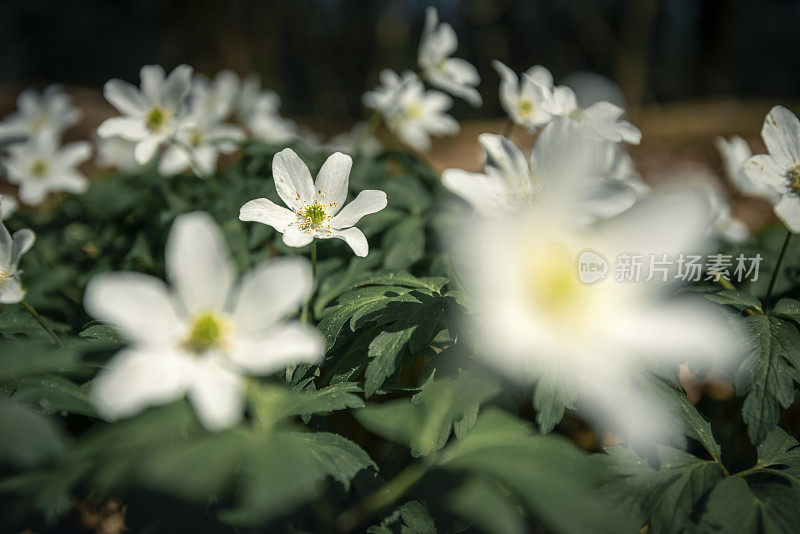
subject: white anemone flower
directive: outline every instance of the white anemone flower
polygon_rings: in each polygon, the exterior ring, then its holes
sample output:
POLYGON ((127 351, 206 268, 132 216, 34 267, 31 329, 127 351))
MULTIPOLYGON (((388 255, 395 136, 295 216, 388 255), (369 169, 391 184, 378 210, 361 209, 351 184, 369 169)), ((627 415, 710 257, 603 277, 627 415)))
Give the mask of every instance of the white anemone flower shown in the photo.
POLYGON ((427 151, 431 145, 431 135, 453 135, 460 130, 458 122, 446 112, 452 107, 453 101, 449 96, 439 91, 431 90, 426 91, 423 83, 415 74, 406 72, 402 77, 387 69, 381 72, 380 78, 382 86, 365 94, 363 100, 365 105, 381 113, 389 130, 399 139, 418 151, 427 151))
POLYGON ((0 195, 0 221, 5 220, 11 217, 17 210, 19 206, 18 202, 15 198, 5 195, 0 195))
POLYGON ((748 226, 740 220, 733 217, 729 202, 716 188, 709 186, 707 190, 708 199, 710 208, 711 222, 709 229, 710 234, 723 240, 730 243, 744 243, 750 236, 750 232, 748 226))
POLYGON ((218 123, 215 116, 202 116, 179 127, 160 160, 158 168, 160 173, 167 176, 174 175, 189 169, 201 177, 211 176, 216 170, 219 154, 228 154, 237 150, 236 142, 245 139, 244 131, 237 126, 218 123))
POLYGON ((292 149, 287 148, 275 155, 272 166, 274 182, 279 196, 289 209, 282 207, 265 198, 254 199, 242 206, 239 216, 240 220, 257 222, 268 225, 283 234, 283 242, 290 247, 303 247, 318 239, 338 238, 346 242, 358 257, 365 257, 369 251, 367 239, 362 232, 354 226, 362 217, 379 211, 387 206, 387 198, 385 192, 377 190, 362 190, 353 201, 344 206, 348 193, 349 175, 352 164, 352 157, 338 152, 327 158, 314 182, 307 166, 292 149))
POLYGON ((729 140, 719 135, 715 141, 716 146, 720 153, 727 178, 741 194, 771 198, 775 198, 775 194, 770 187, 762 183, 752 181, 747 175, 744 169, 745 162, 752 156, 752 152, 747 142, 741 136, 732 136, 729 140))
POLYGON ((499 61, 495 59, 492 63, 501 78, 499 94, 502 106, 512 121, 532 131, 546 124, 552 119, 552 115, 544 109, 543 105, 553 87, 553 77, 549 70, 539 65, 532 67, 520 78, 508 67, 499 61))
POLYGON ((38 135, 44 131, 49 131, 54 137, 59 138, 61 134, 79 121, 81 116, 80 111, 72 105, 70 96, 57 84, 46 88, 41 95, 33 90, 25 90, 17 97, 17 112, 0 122, 0 141, 16 139, 18 140, 38 135))
POLYGON ((187 96, 191 86, 192 68, 187 65, 179 65, 166 78, 164 68, 156 65, 146 65, 140 71, 141 87, 137 88, 130 83, 117 79, 108 80, 104 87, 104 94, 107 100, 125 115, 106 119, 98 129, 98 135, 103 138, 117 136, 137 142, 134 153, 137 162, 144 164, 151 160, 160 146, 169 140, 186 119, 188 108, 186 104, 187 96))
POLYGON ((222 70, 212 80, 200 73, 195 73, 190 92, 192 113, 210 117, 217 121, 222 122, 228 119, 236 106, 240 88, 240 81, 237 74, 229 70, 222 70))
POLYGON ((622 141, 633 144, 639 144, 642 136, 641 131, 631 123, 620 118, 624 113, 624 109, 612 103, 603 101, 595 103, 584 109, 579 107, 576 96, 573 90, 566 86, 557 86, 550 91, 543 105, 546 111, 553 115, 567 117, 577 122, 586 136, 594 139, 618 142, 622 141))
POLYGON ((670 254, 698 250, 702 246, 698 239, 707 223, 707 204, 700 194, 664 197, 650 197, 626 213, 577 233, 535 209, 516 218, 466 222, 450 240, 458 269, 480 312, 470 321, 478 339, 478 356, 488 365, 515 381, 543 383, 565 393, 584 416, 636 443, 656 441, 676 434, 671 428, 678 424, 641 383, 651 365, 678 365, 687 360, 706 363, 724 362, 734 344, 733 335, 721 312, 700 298, 690 297, 668 300, 660 278, 646 282, 648 269, 643 267, 641 283, 615 281, 613 271, 591 283, 582 283, 580 260, 588 252, 593 262, 613 261, 619 253, 670 254))
POLYGON ((533 148, 529 162, 514 143, 502 136, 494 134, 482 134, 479 139, 485 151, 485 164, 483 173, 473 173, 457 169, 445 170, 442 177, 444 186, 470 203, 480 215, 493 218, 513 216, 520 211, 535 205, 542 211, 552 210, 552 216, 564 219, 565 224, 583 224, 593 222, 599 218, 613 216, 631 207, 637 199, 636 189, 621 181, 604 176, 607 153, 603 144, 584 137, 577 126, 569 120, 557 119, 545 127, 533 148))
POLYGON ((481 96, 475 87, 480 83, 480 77, 476 68, 464 59, 449 57, 456 51, 458 43, 456 33, 450 24, 439 21, 436 8, 429 6, 426 10, 426 18, 418 53, 418 63, 421 69, 423 78, 432 85, 453 95, 463 98, 473 106, 477 107, 482 104, 481 96))
POLYGON ((75 168, 90 158, 92 152, 90 143, 82 141, 68 144, 59 148, 57 140, 49 130, 22 143, 15 143, 8 148, 9 155, 2 160, 8 174, 8 181, 19 185, 19 197, 22 202, 29 205, 40 203, 50 192, 66 191, 73 193, 81 193, 88 187, 87 179, 75 168))
POLYGON ((29 229, 22 229, 15 232, 12 236, 2 223, 3 211, 7 204, 4 196, 0 196, 0 303, 11 304, 19 302, 24 298, 25 293, 21 286, 20 277, 21 272, 18 268, 20 257, 31 248, 35 240, 35 233, 29 229))
POLYGON ((268 261, 258 266, 235 285, 235 270, 219 228, 207 213, 195 212, 177 217, 169 236, 166 251, 166 269, 171 288, 155 277, 133 272, 119 272, 96 275, 88 284, 83 303, 90 314, 117 327, 130 343, 113 358, 94 380, 91 393, 98 412, 109 421, 131 416, 150 406, 166 403, 186 395, 203 425, 211 430, 226 428, 238 422, 243 414, 244 374, 268 375, 296 362, 318 363, 323 355, 320 335, 310 326, 284 318, 300 306, 311 290, 312 283, 310 266, 304 258, 283 258, 268 261))
POLYGON ((746 175, 755 187, 763 187, 769 190, 768 196, 775 204, 774 212, 792 233, 800 232, 800 121, 787 107, 775 106, 770 110, 764 122, 761 134, 769 154, 756 155, 748 159, 744 165, 746 175))
POLYGON ((297 138, 299 134, 299 128, 295 122, 280 115, 280 98, 274 91, 263 89, 258 75, 252 74, 245 77, 242 81, 236 102, 235 110, 238 120, 252 133, 254 137, 269 143, 282 144, 297 138))

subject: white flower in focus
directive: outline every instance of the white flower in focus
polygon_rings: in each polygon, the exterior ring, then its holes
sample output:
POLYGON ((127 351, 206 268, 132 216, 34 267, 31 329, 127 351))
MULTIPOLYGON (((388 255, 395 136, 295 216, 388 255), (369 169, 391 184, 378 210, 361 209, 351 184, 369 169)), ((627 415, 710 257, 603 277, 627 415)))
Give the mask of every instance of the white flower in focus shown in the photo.
POLYGON ((98 135, 103 138, 117 136, 137 142, 134 152, 137 163, 144 164, 150 161, 160 146, 171 138, 186 119, 188 109, 186 103, 187 95, 191 86, 192 68, 187 65, 179 65, 167 77, 162 66, 146 65, 140 71, 141 87, 137 88, 130 83, 117 79, 108 80, 104 87, 104 94, 107 100, 121 112, 124 116, 108 118, 98 127, 98 135))
POLYGON ((546 124, 552 119, 552 115, 544 109, 543 104, 553 87, 553 77, 547 68, 537 65, 528 70, 521 79, 508 67, 499 61, 495 59, 492 63, 501 78, 499 96, 503 107, 510 119, 532 131, 546 124))
POLYGON ((15 198, 5 195, 0 195, 0 221, 8 219, 14 212, 16 212, 19 206, 18 202, 15 198))
POLYGON ((219 123, 212 117, 205 116, 189 122, 179 127, 160 160, 158 165, 159 173, 166 175, 173 175, 189 169, 201 177, 211 176, 216 170, 219 154, 228 154, 234 152, 237 148, 236 142, 245 138, 244 132, 237 126, 219 123))
POLYGON ((478 354, 484 362, 514 380, 529 382, 544 380, 562 390, 576 392, 580 412, 635 442, 655 441, 673 433, 668 430, 677 423, 640 383, 651 364, 679 364, 686 360, 716 362, 727 356, 733 343, 731 331, 720 311, 698 298, 667 300, 661 279, 645 282, 650 271, 644 265, 640 283, 615 282, 613 267, 606 278, 587 285, 579 279, 579 258, 587 250, 613 264, 619 254, 674 254, 701 249, 700 237, 707 222, 706 203, 698 195, 671 196, 665 199, 651 197, 629 211, 590 230, 574 232, 534 209, 516 218, 488 220, 484 219, 463 225, 451 239, 455 260, 466 286, 476 299, 475 309, 481 311, 471 322, 478 340, 478 354))
POLYGON ((195 73, 190 92, 192 112, 203 116, 210 117, 217 121, 222 122, 228 119, 237 104, 240 88, 240 81, 236 73, 229 70, 222 70, 214 77, 213 81, 201 73, 195 73))
POLYGON ((477 69, 464 59, 450 57, 456 50, 458 43, 456 33, 449 23, 439 23, 437 9, 429 6, 426 10, 425 24, 419 47, 418 58, 418 63, 422 71, 422 77, 432 85, 453 95, 463 98, 472 105, 477 107, 482 104, 481 96, 475 87, 481 82, 477 69))
POLYGON ((744 163, 744 172, 755 187, 768 189, 768 196, 775 204, 774 212, 792 233, 800 232, 800 121, 787 107, 775 106, 769 112, 764 122, 761 135, 770 154, 754 155, 744 163))
POLYGON ((352 164, 352 157, 341 153, 332 154, 322 166, 314 183, 308 168, 293 150, 287 148, 275 155, 272 166, 275 185, 280 197, 289 209, 282 207, 265 198, 254 199, 242 206, 239 216, 240 220, 257 222, 268 225, 283 234, 283 242, 290 247, 302 247, 311 243, 313 239, 337 238, 346 242, 357 256, 363 257, 368 254, 368 243, 363 233, 354 226, 363 216, 383 210, 387 204, 386 193, 378 190, 362 190, 353 201, 344 206, 348 193, 349 175, 352 164))
POLYGON ((103 168, 114 168, 124 172, 133 172, 143 168, 135 159, 134 152, 137 142, 128 140, 117 136, 113 137, 101 138, 96 139, 96 155, 95 160, 98 165, 103 168))
POLYGON ((186 394, 203 426, 213 430, 229 427, 241 419, 243 406, 243 374, 268 375, 296 362, 317 363, 322 357, 320 335, 311 326, 283 318, 299 307, 310 291, 312 283, 309 263, 301 258, 284 258, 268 261, 258 266, 235 285, 233 264, 219 228, 207 213, 195 212, 177 217, 170 233, 166 250, 166 269, 171 288, 155 277, 133 272, 119 272, 96 275, 88 284, 83 303, 90 314, 119 328, 131 344, 113 358, 94 380, 91 394, 98 412, 109 421, 130 416, 150 406, 168 403, 186 394))
POLYGON ((516 145, 505 137, 493 134, 482 134, 479 139, 485 151, 485 164, 483 173, 473 173, 457 169, 446 169, 441 177, 444 186, 470 203, 480 215, 493 218, 512 216, 532 206, 564 220, 565 224, 586 224, 601 218, 615 215, 631 207, 637 199, 636 190, 622 181, 605 176, 607 152, 605 144, 585 138, 573 122, 558 118, 545 127, 533 148, 529 162, 516 145))
POLYGON ((91 157, 91 145, 87 142, 79 142, 71 143, 59 148, 56 138, 49 132, 44 132, 22 143, 16 143, 8 147, 8 156, 2 159, 10 182, 19 185, 19 197, 22 202, 29 205, 41 202, 49 192, 66 191, 73 193, 81 193, 87 188, 87 179, 75 168, 91 157))
POLYGON ((640 130, 631 123, 620 118, 624 113, 624 109, 609 102, 598 102, 584 109, 578 106, 576 95, 573 90, 565 86, 557 86, 551 90, 543 104, 544 109, 553 115, 568 117, 578 123, 585 135, 593 139, 638 144, 641 140, 642 135, 640 130))
POLYGON ((64 92, 60 86, 54 85, 46 88, 41 95, 30 89, 22 92, 17 99, 17 112, 0 122, 0 141, 28 138, 47 131, 56 138, 60 137, 62 133, 80 120, 81 113, 78 109, 72 106, 70 96, 64 92))
POLYGON ((405 73, 402 78, 391 70, 383 70, 380 76, 382 86, 364 95, 363 101, 366 106, 381 112, 387 127, 396 137, 418 151, 427 151, 431 144, 430 135, 444 135, 457 133, 460 129, 458 123, 453 117, 446 113, 453 105, 452 99, 444 93, 433 90, 426 91, 423 82, 413 73, 405 73))
POLYGON ((21 272, 18 268, 20 257, 31 248, 35 240, 35 234, 29 229, 22 229, 15 232, 12 236, 1 221, 4 217, 3 211, 6 206, 6 198, 0 195, 0 303, 9 304, 20 302, 24 297, 25 293, 21 286, 20 277, 21 272))

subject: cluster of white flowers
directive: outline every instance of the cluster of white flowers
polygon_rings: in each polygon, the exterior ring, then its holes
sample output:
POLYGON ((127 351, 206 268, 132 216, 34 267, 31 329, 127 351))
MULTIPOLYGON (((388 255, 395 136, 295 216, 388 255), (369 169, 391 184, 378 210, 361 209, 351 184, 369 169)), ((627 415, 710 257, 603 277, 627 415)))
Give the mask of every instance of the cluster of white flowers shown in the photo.
POLYGON ((481 106, 482 99, 476 88, 480 80, 477 69, 466 60, 451 57, 458 45, 457 37, 451 25, 439 22, 436 8, 430 7, 426 11, 425 24, 419 47, 418 60, 421 76, 409 71, 399 75, 388 68, 380 72, 381 85, 363 95, 363 104, 382 116, 388 129, 398 138, 416 150, 425 151, 431 147, 431 136, 457 134, 460 129, 457 121, 446 112, 454 105, 450 96, 438 90, 426 90, 423 80, 450 94, 464 99, 474 106, 481 106))
POLYGON ((51 192, 66 191, 76 193, 82 192, 87 186, 87 179, 76 169, 91 157, 91 145, 86 142, 75 142, 61 146, 62 136, 65 131, 76 124, 80 118, 80 112, 72 106, 70 97, 58 86, 49 86, 41 95, 32 90, 22 91, 17 100, 17 112, 0 122, 0 141, 4 154, 0 159, 7 180, 19 186, 19 199, 26 204, 38 204, 51 192))

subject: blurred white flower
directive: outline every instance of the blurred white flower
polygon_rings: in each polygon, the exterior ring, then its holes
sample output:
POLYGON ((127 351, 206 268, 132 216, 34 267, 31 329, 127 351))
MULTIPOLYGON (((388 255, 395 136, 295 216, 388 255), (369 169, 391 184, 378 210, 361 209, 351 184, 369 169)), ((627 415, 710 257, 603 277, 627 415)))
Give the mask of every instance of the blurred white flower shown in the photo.
POLYGON ((16 212, 19 206, 18 201, 14 198, 7 195, 0 195, 0 221, 8 219, 14 212, 16 212))
POLYGON ((535 208, 517 218, 467 221, 450 240, 456 263, 480 313, 471 321, 478 340, 478 355, 487 364, 514 380, 529 382, 543 380, 562 391, 575 393, 578 408, 601 426, 610 427, 635 443, 657 441, 671 434, 676 423, 640 382, 651 364, 678 364, 688 359, 709 362, 724 361, 733 344, 733 335, 721 313, 702 299, 684 298, 667 301, 661 281, 644 282, 650 270, 643 265, 641 283, 618 282, 610 278, 585 285, 579 278, 579 258, 589 250, 598 261, 613 261, 621 253, 669 255, 700 250, 702 244, 698 239, 707 223, 707 204, 701 195, 689 194, 647 198, 626 213, 602 223, 588 231, 572 232, 535 208))
POLYGON ((404 73, 402 78, 391 70, 386 69, 381 72, 380 78, 382 86, 365 94, 363 100, 366 106, 381 112, 388 129, 399 139, 418 151, 427 151, 431 144, 430 135, 456 134, 459 130, 458 122, 446 112, 453 106, 452 99, 444 93, 433 90, 426 91, 423 82, 413 73, 404 73))
POLYGON ((349 175, 353 159, 346 154, 336 153, 330 156, 322 166, 314 183, 307 166, 292 149, 286 148, 274 156, 272 170, 277 193, 289 209, 282 207, 265 198, 254 199, 242 206, 239 216, 240 220, 257 222, 268 225, 282 233, 284 243, 293 247, 302 247, 311 243, 313 239, 323 239, 336 238, 344 240, 352 249, 357 256, 363 257, 368 254, 368 243, 363 233, 354 226, 363 216, 383 210, 387 204, 386 193, 378 190, 362 190, 353 201, 344 206, 348 193, 349 175))
POLYGON ((236 105, 236 115, 240 122, 257 138, 269 143, 282 144, 297 138, 299 131, 297 124, 293 121, 282 117, 279 112, 280 104, 280 98, 274 91, 262 89, 260 78, 256 74, 251 74, 242 81, 236 105))
POLYGON ((587 108, 583 109, 578 106, 576 95, 573 90, 565 86, 556 86, 550 91, 542 105, 546 111, 553 115, 567 117, 577 122, 586 136, 594 139, 637 144, 641 141, 642 134, 639 129, 627 121, 619 119, 624 113, 624 109, 611 103, 603 101, 593 104, 587 108))
POLYGON ((775 106, 770 110, 764 122, 761 134, 769 153, 750 157, 744 164, 744 172, 755 188, 763 188, 768 191, 767 196, 776 204, 774 208, 775 213, 791 232, 800 232, 800 119, 785 107, 775 106))
POLYGON ((117 136, 137 142, 134 152, 137 163, 144 164, 150 161, 160 146, 171 138, 186 119, 188 110, 186 99, 191 86, 192 68, 187 65, 179 65, 166 78, 164 69, 157 65, 146 65, 140 70, 141 88, 137 88, 130 83, 117 79, 109 80, 104 87, 104 94, 107 100, 125 115, 106 119, 98 129, 98 135, 103 138, 117 136))
POLYGON ((538 65, 530 68, 520 79, 511 69, 499 61, 495 59, 492 63, 501 78, 499 93, 501 104, 511 120, 533 131, 551 120, 552 115, 544 109, 542 105, 553 87, 553 77, 547 68, 538 65))
POLYGON ((485 151, 485 164, 483 173, 473 173, 457 169, 446 169, 442 176, 444 186, 470 203, 480 215, 491 217, 507 217, 535 205, 540 210, 550 212, 552 216, 562 218, 566 224, 583 224, 592 222, 599 218, 613 216, 631 207, 638 198, 635 189, 622 181, 605 177, 607 152, 605 144, 585 138, 571 121, 559 118, 546 126, 534 145, 529 162, 516 145, 505 137, 493 134, 482 134, 479 139, 485 151))
POLYGON ((68 144, 60 148, 52 132, 44 132, 22 143, 16 143, 8 147, 9 156, 2 158, 10 182, 19 185, 19 200, 28 205, 40 203, 49 192, 64 191, 75 193, 83 192, 87 186, 87 179, 75 168, 91 157, 91 145, 87 142, 77 142, 68 144))
POLYGON ((728 180, 743 194, 759 196, 765 196, 769 198, 774 196, 771 188, 762 183, 755 182, 750 179, 745 172, 744 167, 745 162, 752 156, 751 149, 745 140, 738 136, 734 136, 727 140, 719 135, 715 140, 716 146, 720 153, 728 180))
POLYGON ((236 73, 229 70, 222 70, 211 80, 200 72, 194 75, 190 92, 192 113, 212 118, 217 121, 222 122, 228 119, 236 106, 240 88, 240 80, 236 73))
POLYGON ((312 283, 309 263, 301 258, 282 258, 262 263, 234 286, 234 267, 219 228, 207 213, 195 212, 177 217, 169 236, 166 251, 166 268, 171 288, 155 277, 133 272, 120 272, 97 275, 88 284, 83 303, 90 314, 119 328, 131 344, 113 358, 93 382, 92 394, 98 413, 111 420, 130 416, 150 406, 169 402, 186 394, 202 424, 212 430, 228 427, 240 420, 243 412, 243 374, 268 375, 291 363, 321 361, 322 349, 320 336, 313 328, 294 320, 283 320, 308 297, 312 283))
POLYGON ((15 232, 12 236, 2 223, 3 211, 7 204, 4 196, 0 196, 0 303, 11 304, 19 302, 24 298, 25 293, 21 286, 20 277, 21 271, 18 270, 18 264, 21 256, 31 248, 35 240, 35 234, 29 229, 22 229, 15 232))
POLYGON ((603 175, 611 179, 618 180, 632 187, 636 192, 639 198, 649 193, 652 189, 642 179, 641 175, 636 170, 633 161, 629 154, 617 143, 609 141, 602 141, 602 145, 605 155, 601 157, 602 162, 603 175))
POLYGON ((746 224, 732 216, 729 203, 725 197, 713 187, 707 187, 708 200, 710 206, 711 222, 709 230, 712 236, 718 237, 727 242, 734 243, 741 243, 745 241, 749 238, 750 234, 749 228, 746 224))
POLYGON ((373 134, 365 135, 365 129, 368 127, 366 123, 358 123, 350 131, 341 133, 333 136, 321 147, 327 151, 334 152, 336 151, 353 154, 360 149, 363 156, 372 156, 377 154, 382 148, 382 144, 373 134))
POLYGON ((204 116, 178 127, 173 140, 169 144, 159 162, 158 171, 164 175, 174 175, 191 168, 198 176, 205 177, 213 174, 216 170, 219 155, 233 153, 237 148, 236 141, 243 140, 245 135, 241 128, 233 125, 219 123, 213 116, 204 116))
POLYGON ((429 6, 426 10, 425 25, 421 39, 418 54, 418 63, 421 69, 423 78, 432 85, 453 95, 463 98, 472 105, 477 107, 482 104, 481 96, 475 87, 481 82, 477 69, 464 59, 449 57, 456 51, 458 43, 456 34, 450 23, 439 23, 437 9, 429 6))
POLYGON ((134 151, 137 142, 128 140, 118 136, 112 136, 114 137, 100 138, 96 139, 96 156, 95 160, 98 166, 105 168, 115 168, 125 172, 132 172, 140 169, 143 167, 135 160, 134 151))
POLYGON ((37 135, 48 130, 53 137, 59 138, 65 130, 76 124, 80 119, 81 114, 79 110, 72 106, 70 96, 62 90, 60 86, 54 85, 46 88, 41 95, 35 91, 30 89, 23 91, 17 98, 17 112, 0 122, 0 141, 16 139, 17 140, 37 135))

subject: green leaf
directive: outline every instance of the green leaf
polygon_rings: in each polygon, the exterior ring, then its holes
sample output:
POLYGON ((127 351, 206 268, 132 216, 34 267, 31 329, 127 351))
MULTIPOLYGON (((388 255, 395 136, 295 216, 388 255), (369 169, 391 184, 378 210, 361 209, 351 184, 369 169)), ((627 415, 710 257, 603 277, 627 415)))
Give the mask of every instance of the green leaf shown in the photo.
POLYGON ((747 293, 732 289, 720 289, 714 286, 700 286, 687 289, 687 291, 697 292, 701 293, 703 297, 709 300, 720 304, 732 306, 740 310, 751 309, 763 313, 759 299, 747 293))
POLYGON ((410 447, 412 456, 417 457, 426 456, 442 448, 448 440, 453 429, 462 437, 476 419, 475 415, 478 405, 496 395, 500 390, 499 383, 477 374, 465 373, 457 377, 449 377, 437 380, 432 378, 425 383, 419 393, 410 399, 404 399, 378 404, 370 404, 354 414, 357 420, 370 431, 384 438, 410 447))
POLYGON ((800 447, 797 440, 778 427, 769 433, 765 440, 757 447, 758 459, 755 467, 766 472, 783 477, 800 490, 800 447))
POLYGON ((0 383, 15 382, 26 377, 53 373, 64 372, 78 363, 78 352, 71 347, 63 348, 58 348, 52 343, 48 341, 20 341, 0 341, 0 352, 2 352, 0 370, 0 383))
POLYGON ((752 484, 741 478, 731 477, 720 482, 710 494, 701 523, 704 531, 735 532, 739 534, 782 534, 796 531, 800 520, 800 509, 797 505, 800 500, 800 492, 788 489, 785 485, 768 483, 752 484))
POLYGON ((367 529, 367 534, 393 534, 394 530, 391 527, 399 523, 401 534, 437 534, 434 522, 424 505, 418 501, 410 501, 399 508, 385 519, 381 522, 379 526, 372 526, 367 529))
POLYGON ((544 375, 536 382, 533 398, 533 406, 537 411, 536 420, 542 433, 549 433, 562 419, 566 409, 575 409, 574 403, 577 399, 577 386, 570 378, 549 373, 544 375))
POLYGON ((261 424, 269 426, 282 419, 298 415, 305 417, 318 413, 329 413, 333 411, 351 408, 356 409, 364 406, 364 401, 354 393, 361 391, 361 387, 356 383, 348 382, 341 382, 319 390, 291 391, 279 386, 271 387, 260 387, 249 391, 253 400, 256 412, 261 424))
POLYGON ((788 408, 794 400, 793 380, 800 380, 800 353, 796 350, 800 343, 800 334, 795 326, 779 318, 762 315, 753 315, 743 319, 750 327, 750 341, 755 348, 741 365, 735 376, 734 383, 736 395, 745 397, 742 413, 752 444, 761 443, 770 431, 776 427, 780 416, 781 407, 788 408))
POLYGON ((780 300, 770 312, 771 315, 789 320, 797 324, 800 324, 800 301, 792 299, 785 298, 780 300))
POLYGON ((707 493, 712 490, 723 477, 722 467, 717 462, 702 460, 679 449, 663 446, 656 446, 659 465, 657 470, 630 447, 616 445, 605 448, 606 456, 605 461, 613 473, 622 479, 609 485, 606 489, 614 502, 631 509, 635 516, 646 518, 654 532, 679 533, 691 527, 691 516, 695 508, 707 493))
POLYGON ((716 439, 710 422, 689 400, 684 392, 662 381, 656 381, 654 391, 658 394, 666 407, 674 409, 683 423, 686 435, 700 442, 713 459, 717 460, 721 459, 721 445, 716 439))
POLYGON ((0 459, 0 464, 21 467, 31 467, 56 458, 63 454, 65 447, 61 431, 50 419, 35 412, 29 408, 8 399, 0 397, 0 459))
POLYGON ((30 406, 47 414, 52 414, 64 412, 96 417, 95 411, 91 404, 91 400, 85 391, 70 380, 59 376, 46 376, 42 377, 31 377, 23 379, 14 384, 15 390, 13 398, 17 402, 30 406))
MULTIPOLYGON (((504 523, 511 524, 510 530, 495 530, 499 532, 514 532, 514 526, 523 521, 528 525, 533 521, 541 523, 547 531, 562 532, 599 532, 618 533, 635 531, 624 515, 598 498, 597 487, 604 479, 601 469, 587 458, 586 454, 565 439, 553 436, 535 435, 531 425, 499 409, 487 409, 480 416, 467 437, 455 442, 442 452, 438 463, 439 467, 460 473, 469 481, 477 478, 483 485, 489 481, 502 487, 494 492, 497 497, 504 496, 504 503, 495 509, 482 511, 485 517, 507 513, 512 509, 517 511, 519 520, 504 519, 504 523)), ((467 502, 450 502, 454 512, 465 509, 467 502)), ((490 505, 493 501, 485 501, 485 505, 490 505)), ((471 512, 467 518, 476 516, 471 512)))
POLYGON ((425 250, 425 221, 420 216, 410 216, 386 232, 382 241, 382 247, 384 251, 384 265, 390 269, 407 269, 423 257, 425 250))
POLYGON ((107 342, 115 344, 125 344, 126 340, 111 326, 103 324, 94 324, 81 331, 78 335, 78 337, 89 340, 107 342))

